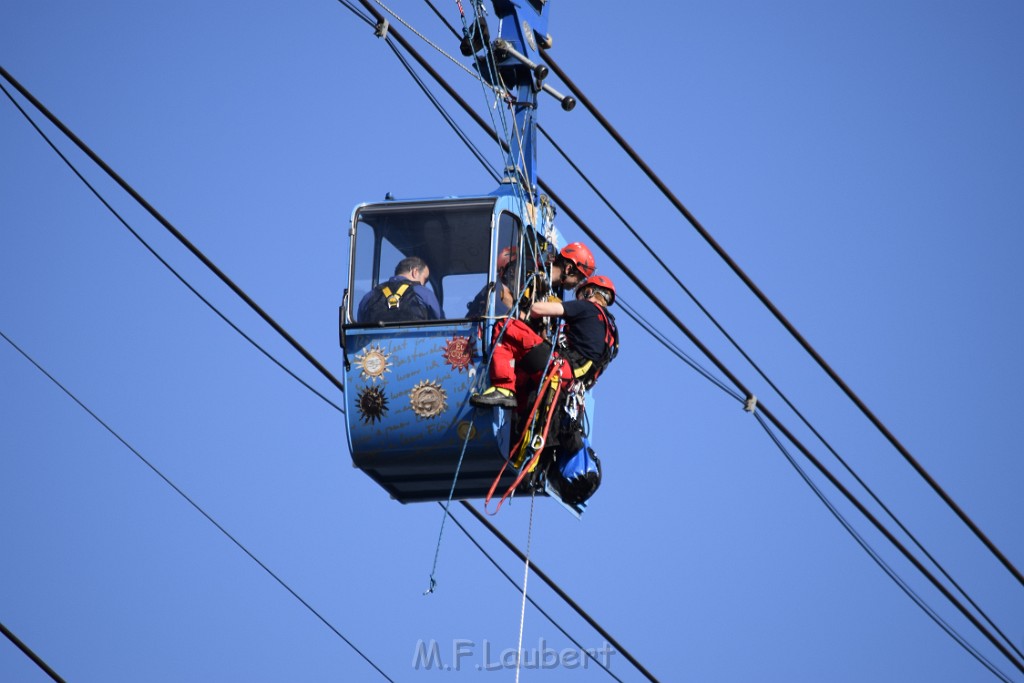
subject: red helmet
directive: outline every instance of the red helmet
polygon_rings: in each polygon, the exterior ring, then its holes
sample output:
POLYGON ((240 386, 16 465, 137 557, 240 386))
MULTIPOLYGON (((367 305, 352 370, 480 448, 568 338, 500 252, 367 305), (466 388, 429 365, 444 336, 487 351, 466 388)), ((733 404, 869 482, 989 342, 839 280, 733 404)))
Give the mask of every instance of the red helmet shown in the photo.
POLYGON ((497 260, 497 270, 499 274, 502 274, 512 261, 516 260, 517 256, 517 247, 511 246, 503 249, 499 252, 497 260))
POLYGON ((588 287, 594 287, 603 289, 610 293, 608 304, 609 306, 613 304, 616 296, 616 292, 615 287, 611 279, 603 275, 592 275, 585 280, 576 288, 577 297, 585 295, 588 287))
POLYGON ((570 243, 560 251, 559 255, 566 260, 574 264, 584 277, 591 277, 596 270, 596 264, 593 254, 587 246, 579 242, 570 243))

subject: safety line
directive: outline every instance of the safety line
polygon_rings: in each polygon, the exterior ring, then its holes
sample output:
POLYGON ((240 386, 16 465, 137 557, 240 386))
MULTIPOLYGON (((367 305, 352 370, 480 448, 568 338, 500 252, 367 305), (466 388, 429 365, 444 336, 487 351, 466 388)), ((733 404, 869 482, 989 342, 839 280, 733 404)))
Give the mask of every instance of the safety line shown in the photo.
POLYGON ((343 641, 382 676, 393 683, 393 679, 388 676, 361 650, 255 555, 159 469, 130 444, 117 432, 11 339, 0 329, 0 336, 80 407, 138 458, 144 464, 242 551, 343 641))
POLYGON ((442 505, 444 513, 441 522, 427 589, 424 593, 424 595, 432 594, 437 586, 436 574, 446 520, 449 518, 449 510, 463 462, 465 453, 473 430, 473 418, 469 417, 469 423, 455 470, 447 500, 442 505))
MULTIPOLYGON (((501 85, 500 89, 493 89, 494 106, 488 107, 488 113, 495 132, 498 127, 495 123, 494 111, 497 110, 503 136, 499 147, 501 151, 508 150, 509 171, 514 171, 513 185, 519 204, 520 212, 525 214, 525 206, 533 201, 534 188, 529 180, 521 170, 524 161, 524 152, 514 108, 513 96, 505 84, 497 67, 497 60, 492 42, 485 46, 485 62, 491 82, 501 85), (511 116, 511 133, 503 105, 507 105, 511 116), (514 138, 520 140, 517 160, 513 143, 514 138), (524 186, 529 198, 524 196, 524 186), (502 93, 505 97, 503 103, 501 97, 502 93)), ((481 0, 470 0, 473 15, 472 24, 479 25, 485 22, 484 14, 486 10, 481 0)), ((462 20, 464 33, 468 36, 470 32, 464 12, 460 13, 462 20)), ((485 102, 489 101, 487 93, 484 89, 485 102)))
POLYGON ((1017 580, 1024 587, 1024 576, 913 456, 810 344, 701 224, 696 218, 632 148, 557 64, 546 49, 540 48, 539 52, 544 60, 613 138, 674 206, 772 314, 870 421, 877 428, 933 490, 1017 580))
POLYGON ((532 542, 532 535, 536 497, 536 488, 531 490, 531 501, 528 530, 528 535, 525 554, 524 569, 522 592, 521 610, 516 658, 516 669, 515 682, 519 683, 522 655, 522 645, 525 622, 528 583, 530 564, 530 553, 532 542))
MULTIPOLYGON (((611 645, 621 654, 642 674, 653 683, 657 683, 657 679, 625 648, 576 602, 535 563, 532 563, 533 572, 547 585, 570 607, 604 638, 611 645)), ((460 501, 464 509, 468 511, 511 551, 522 561, 526 562, 527 556, 499 530, 476 509, 465 501, 460 501)))
MULTIPOLYGON (((533 607, 553 625, 581 651, 617 681, 623 683, 621 679, 612 672, 609 667, 599 660, 591 650, 584 648, 582 644, 574 638, 538 604, 532 596, 528 596, 527 599, 533 607)), ((506 579, 517 591, 522 591, 521 587, 469 532, 450 511, 448 513, 454 523, 470 541, 484 556, 506 579)))
MULTIPOLYGON (((450 515, 450 505, 452 501, 466 450, 472 434, 472 424, 473 418, 469 418, 470 428, 466 430, 466 434, 455 470, 448 497, 442 506, 444 511, 441 523, 427 590, 424 595, 432 594, 436 587, 436 573, 446 520, 450 515)), ((491 344, 491 349, 483 372, 474 381, 474 390, 476 387, 476 383, 482 381, 489 381, 490 369, 493 362, 494 350, 503 338, 507 326, 502 326, 497 337, 491 344)), ((505 317, 510 318, 515 310, 514 306, 505 317)), ((475 415, 475 408, 471 407, 475 415)))

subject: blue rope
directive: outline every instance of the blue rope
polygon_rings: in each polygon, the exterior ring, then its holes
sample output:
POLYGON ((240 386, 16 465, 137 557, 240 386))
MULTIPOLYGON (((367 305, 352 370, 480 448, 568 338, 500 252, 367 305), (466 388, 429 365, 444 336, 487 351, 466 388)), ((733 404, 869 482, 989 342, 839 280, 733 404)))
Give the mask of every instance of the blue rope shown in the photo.
MULTIPOLYGON (((470 426, 466 433, 448 497, 443 506, 443 515, 427 590, 423 594, 428 595, 434 592, 437 582, 435 578, 446 520, 450 515, 449 510, 468 443, 473 427, 471 419, 470 426)), ((493 359, 494 348, 501 342, 507 326, 502 326, 497 339, 492 345, 485 368, 484 376, 489 378, 489 372, 493 359)), ((517 306, 513 306, 505 317, 509 319, 517 311, 517 306)), ((532 284, 532 275, 527 285, 532 284)))

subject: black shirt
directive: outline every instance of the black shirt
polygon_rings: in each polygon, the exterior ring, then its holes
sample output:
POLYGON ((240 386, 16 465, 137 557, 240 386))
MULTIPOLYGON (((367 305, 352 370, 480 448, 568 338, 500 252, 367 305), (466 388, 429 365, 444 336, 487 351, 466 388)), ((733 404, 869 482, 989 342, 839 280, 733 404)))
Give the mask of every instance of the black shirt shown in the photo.
POLYGON ((602 319, 604 312, 599 305, 587 300, 573 300, 563 302, 566 340, 568 346, 588 359, 595 361, 600 361, 605 351, 606 322, 602 319))

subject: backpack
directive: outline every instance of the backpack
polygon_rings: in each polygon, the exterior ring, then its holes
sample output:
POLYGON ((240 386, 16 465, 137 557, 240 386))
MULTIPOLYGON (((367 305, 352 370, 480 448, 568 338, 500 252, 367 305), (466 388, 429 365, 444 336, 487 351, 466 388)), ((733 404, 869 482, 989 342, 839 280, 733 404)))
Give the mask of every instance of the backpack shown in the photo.
POLYGON ((600 461, 591 446, 587 436, 581 436, 581 448, 575 451, 559 449, 554 465, 549 471, 549 476, 555 479, 563 502, 569 505, 578 505, 585 502, 595 493, 601 482, 601 468, 600 461))

